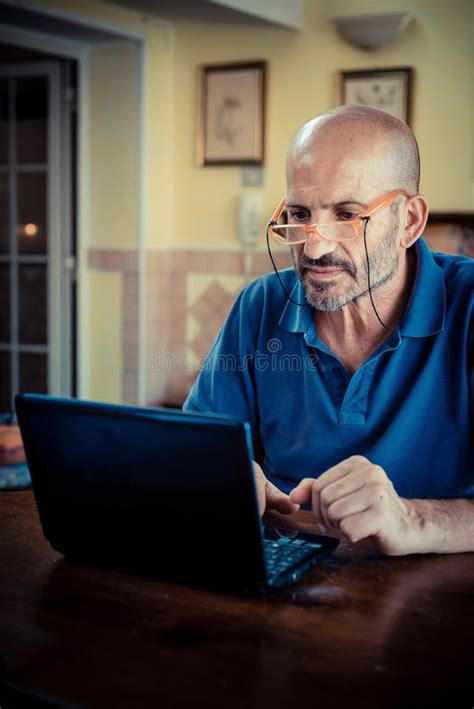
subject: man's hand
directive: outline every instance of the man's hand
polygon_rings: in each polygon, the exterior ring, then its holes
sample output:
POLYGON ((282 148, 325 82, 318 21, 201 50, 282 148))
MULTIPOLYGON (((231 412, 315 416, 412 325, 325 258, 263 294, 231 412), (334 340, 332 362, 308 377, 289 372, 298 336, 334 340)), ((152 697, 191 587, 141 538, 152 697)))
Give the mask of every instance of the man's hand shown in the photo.
POLYGON ((336 536, 342 537, 351 542, 356 542, 370 537, 381 551, 390 555, 398 555, 424 551, 420 546, 420 530, 415 507, 412 502, 399 497, 382 467, 373 464, 364 456, 353 456, 332 467, 317 479, 308 478, 301 481, 298 486, 291 491, 290 498, 294 503, 305 504, 311 502, 314 515, 321 532, 336 536))
POLYGON ((263 516, 265 510, 273 509, 283 514, 291 514, 297 511, 300 505, 290 500, 289 496, 281 491, 266 478, 259 463, 253 462, 258 504, 260 516, 263 516))

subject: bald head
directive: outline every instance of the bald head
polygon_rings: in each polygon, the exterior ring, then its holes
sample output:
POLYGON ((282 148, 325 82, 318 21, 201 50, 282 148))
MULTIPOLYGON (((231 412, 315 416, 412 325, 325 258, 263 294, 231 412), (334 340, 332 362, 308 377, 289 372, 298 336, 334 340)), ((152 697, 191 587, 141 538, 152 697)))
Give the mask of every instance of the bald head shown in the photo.
POLYGON ((377 162, 384 177, 385 187, 390 190, 403 189, 414 195, 419 191, 420 162, 417 142, 410 128, 402 121, 388 113, 364 106, 342 106, 322 114, 303 125, 293 138, 288 151, 288 170, 295 163, 310 166, 316 162, 322 149, 332 151, 337 161, 338 154, 346 156, 352 153, 355 161, 359 158, 370 159, 377 162))

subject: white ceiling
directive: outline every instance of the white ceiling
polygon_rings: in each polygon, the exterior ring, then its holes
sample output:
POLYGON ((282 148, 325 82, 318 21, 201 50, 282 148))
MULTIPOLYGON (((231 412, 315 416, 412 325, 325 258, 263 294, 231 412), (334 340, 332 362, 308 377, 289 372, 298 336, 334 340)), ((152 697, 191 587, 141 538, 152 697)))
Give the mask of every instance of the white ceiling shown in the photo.
POLYGON ((230 24, 250 24, 264 26, 277 26, 295 30, 301 28, 301 0, 246 0, 106 0, 110 3, 123 6, 176 21, 183 21, 190 20, 198 22, 210 22, 230 24))

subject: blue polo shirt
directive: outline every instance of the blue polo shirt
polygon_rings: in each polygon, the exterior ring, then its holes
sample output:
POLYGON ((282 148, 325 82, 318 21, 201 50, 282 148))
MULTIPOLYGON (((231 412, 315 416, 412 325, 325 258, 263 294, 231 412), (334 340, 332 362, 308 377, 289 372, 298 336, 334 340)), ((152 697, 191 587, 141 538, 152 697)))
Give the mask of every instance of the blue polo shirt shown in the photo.
MULTIPOLYGON (((249 284, 239 295, 185 403, 184 409, 228 414, 250 423, 254 435, 260 435, 265 450, 264 471, 268 478, 287 493, 304 477, 316 477, 332 466, 354 454, 363 455, 383 467, 401 496, 408 498, 474 497, 474 260, 431 252, 423 240, 416 243, 417 271, 411 297, 398 327, 352 376, 336 356, 319 338, 314 323, 314 311, 309 305, 302 307, 289 302, 274 274, 266 275, 249 284)), ((291 268, 280 273, 287 289, 298 302, 305 303, 303 289, 291 268)))

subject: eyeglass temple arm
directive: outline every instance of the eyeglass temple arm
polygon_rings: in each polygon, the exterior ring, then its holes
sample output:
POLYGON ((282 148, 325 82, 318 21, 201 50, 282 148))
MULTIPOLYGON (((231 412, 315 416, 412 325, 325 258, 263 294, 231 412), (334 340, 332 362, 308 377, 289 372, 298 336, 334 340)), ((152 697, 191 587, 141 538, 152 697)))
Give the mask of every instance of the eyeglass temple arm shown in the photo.
POLYGON ((408 193, 403 190, 396 190, 390 194, 385 197, 380 203, 376 205, 365 214, 360 215, 361 219, 369 218, 375 215, 381 211, 394 202, 400 196, 404 196, 409 197, 408 193))

